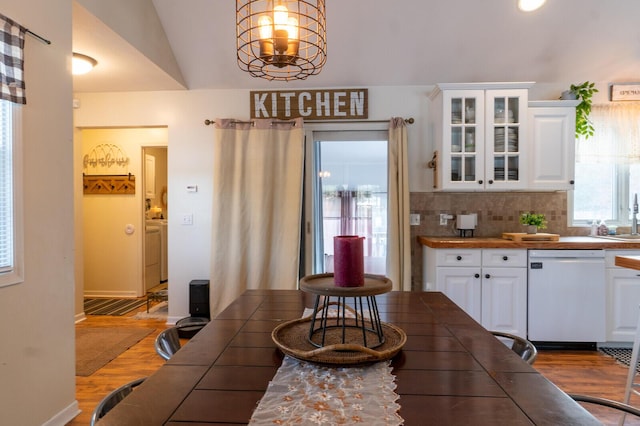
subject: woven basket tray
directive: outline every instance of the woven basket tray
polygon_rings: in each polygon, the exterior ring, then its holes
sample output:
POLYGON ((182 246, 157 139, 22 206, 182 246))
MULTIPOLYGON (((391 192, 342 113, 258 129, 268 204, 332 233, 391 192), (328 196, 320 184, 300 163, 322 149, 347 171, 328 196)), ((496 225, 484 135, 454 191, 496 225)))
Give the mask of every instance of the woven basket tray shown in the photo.
POLYGON ((391 359, 400 351, 406 342, 406 335, 402 329, 387 323, 382 323, 382 329, 385 339, 384 343, 374 349, 368 348, 359 343, 349 343, 362 341, 362 330, 355 328, 347 328, 345 343, 330 343, 334 341, 341 341, 342 328, 327 328, 326 346, 318 348, 308 341, 311 317, 307 317, 286 322, 277 326, 272 333, 272 339, 282 352, 298 359, 322 364, 345 365, 355 365, 376 362, 391 359), (334 335, 339 334, 340 338, 334 335))

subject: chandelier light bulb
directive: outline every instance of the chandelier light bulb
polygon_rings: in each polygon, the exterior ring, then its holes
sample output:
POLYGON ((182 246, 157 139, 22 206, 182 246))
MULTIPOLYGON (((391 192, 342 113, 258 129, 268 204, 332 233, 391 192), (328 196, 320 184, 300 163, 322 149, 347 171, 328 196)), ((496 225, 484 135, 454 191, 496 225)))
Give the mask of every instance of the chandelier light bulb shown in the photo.
POLYGON ((273 22, 270 16, 266 15, 261 15, 258 22, 259 27, 260 39, 262 40, 271 39, 273 36, 273 22))

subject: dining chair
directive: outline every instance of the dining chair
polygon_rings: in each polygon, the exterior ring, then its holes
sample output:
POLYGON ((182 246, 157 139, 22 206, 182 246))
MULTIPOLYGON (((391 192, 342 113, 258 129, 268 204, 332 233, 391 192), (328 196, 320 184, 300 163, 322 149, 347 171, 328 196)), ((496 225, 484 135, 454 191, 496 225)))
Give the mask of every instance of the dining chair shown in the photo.
POLYGON ((504 332, 494 331, 490 332, 501 341, 511 348, 511 350, 520 356, 525 361, 529 364, 532 365, 537 357, 537 350, 534 344, 524 338, 504 332))
POLYGON ((147 378, 139 378, 124 385, 116 389, 106 396, 96 407, 92 414, 90 421, 90 425, 93 426, 104 416, 128 395, 147 378))
MULTIPOLYGON (((640 382, 636 382, 638 359, 640 355, 640 312, 639 313, 637 322, 636 333, 634 339, 629 366, 625 391, 623 403, 629 404, 631 395, 631 393, 638 395, 640 395, 640 391, 636 389, 640 387, 640 382)), ((638 309, 640 310, 640 304, 638 309)))
POLYGON ((608 399, 579 394, 569 394, 569 396, 577 402, 581 402, 584 408, 604 423, 609 424, 624 424, 627 416, 630 415, 634 416, 633 424, 637 424, 637 421, 640 420, 640 409, 624 403, 608 399), (593 403, 594 407, 588 406, 593 403))
POLYGON ((190 339, 210 322, 209 318, 205 317, 197 317, 191 316, 189 317, 183 318, 177 321, 175 325, 178 330, 178 334, 181 339, 190 339))
POLYGON ((205 318, 194 317, 196 318, 187 317, 177 322, 175 326, 169 328, 164 330, 156 337, 155 344, 155 350, 163 359, 168 360, 181 348, 181 344, 180 339, 189 339, 199 332, 203 328, 208 324, 209 320, 205 318))
POLYGON ((181 348, 181 345, 177 327, 171 327, 164 330, 156 337, 155 344, 155 350, 163 359, 168 360, 181 348))

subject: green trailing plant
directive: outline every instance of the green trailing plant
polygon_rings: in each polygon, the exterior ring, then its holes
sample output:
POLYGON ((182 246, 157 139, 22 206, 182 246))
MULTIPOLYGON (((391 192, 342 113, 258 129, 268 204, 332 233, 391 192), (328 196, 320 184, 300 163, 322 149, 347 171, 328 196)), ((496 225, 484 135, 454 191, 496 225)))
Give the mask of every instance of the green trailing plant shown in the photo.
POLYGON ((540 214, 525 212, 520 215, 519 220, 520 224, 525 225, 531 225, 535 226, 539 229, 545 229, 547 224, 546 218, 544 214, 540 214))
POLYGON ((592 122, 588 119, 591 112, 593 94, 599 92, 595 87, 595 83, 585 81, 584 83, 576 85, 572 84, 570 87, 569 91, 576 96, 577 99, 581 101, 576 107, 576 138, 582 136, 586 139, 594 135, 594 128, 592 122))

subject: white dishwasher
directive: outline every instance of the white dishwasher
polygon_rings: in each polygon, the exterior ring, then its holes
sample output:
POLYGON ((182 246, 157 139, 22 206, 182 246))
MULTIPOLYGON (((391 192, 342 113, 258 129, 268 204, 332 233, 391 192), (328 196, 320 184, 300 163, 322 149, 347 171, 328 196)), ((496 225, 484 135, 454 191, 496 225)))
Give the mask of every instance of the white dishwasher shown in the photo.
POLYGON ((528 250, 528 340, 539 342, 557 342, 594 343, 606 341, 606 296, 604 250, 528 250))

